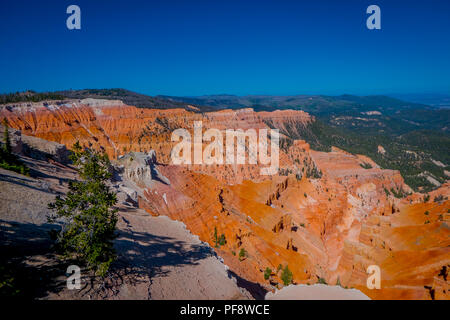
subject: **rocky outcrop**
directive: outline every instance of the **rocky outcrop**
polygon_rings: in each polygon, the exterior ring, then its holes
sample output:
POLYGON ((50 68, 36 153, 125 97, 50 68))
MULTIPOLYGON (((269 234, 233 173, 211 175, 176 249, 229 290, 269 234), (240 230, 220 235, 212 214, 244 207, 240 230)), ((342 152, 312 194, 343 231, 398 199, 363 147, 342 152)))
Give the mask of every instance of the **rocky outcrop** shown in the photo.
POLYGON ((159 172, 157 166, 156 153, 153 149, 149 153, 137 152, 132 152, 120 157, 117 162, 123 167, 123 176, 132 181, 136 184, 143 187, 151 187, 153 182, 158 181, 166 184, 170 184, 170 181, 159 172))
MULTIPOLYGON (((10 128, 8 130, 11 141, 12 147, 12 152, 17 153, 15 154, 24 155, 36 159, 44 160, 49 158, 61 163, 69 163, 69 152, 65 145, 51 141, 49 141, 32 136, 23 135, 21 131, 10 128)), ((0 133, 3 137, 4 130, 5 130, 4 126, 0 125, 0 133)))

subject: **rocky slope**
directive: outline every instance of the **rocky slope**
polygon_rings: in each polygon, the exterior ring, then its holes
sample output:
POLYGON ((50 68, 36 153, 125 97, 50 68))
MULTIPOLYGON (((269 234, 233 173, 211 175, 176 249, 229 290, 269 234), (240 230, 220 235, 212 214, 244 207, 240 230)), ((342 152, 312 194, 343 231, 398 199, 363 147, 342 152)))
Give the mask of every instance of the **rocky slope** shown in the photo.
MULTIPOLYGON (((200 241, 198 237, 191 234, 182 223, 171 220, 167 217, 153 217, 141 209, 136 208, 132 193, 120 184, 114 183, 113 187, 117 189, 119 202, 118 238, 114 241, 119 259, 113 265, 109 277, 104 281, 93 279, 82 273, 82 289, 73 291, 66 288, 66 274, 67 264, 57 259, 52 249, 49 231, 59 226, 46 223, 49 212, 47 205, 54 200, 55 196, 67 192, 67 182, 78 178, 75 170, 71 167, 52 160, 45 160, 23 156, 19 157, 30 169, 30 177, 0 168, 0 262, 2 275, 1 280, 9 279, 15 291, 8 294, 20 297, 44 299, 239 299, 249 299, 253 297, 245 290, 237 285, 237 279, 232 276, 227 267, 210 246, 200 241)), ((14 138, 14 150, 19 153, 29 149, 29 139, 34 143, 37 138, 24 136, 17 132, 10 132, 14 138)), ((46 152, 52 143, 48 141, 41 151, 39 145, 33 144, 34 156, 37 151, 46 152)), ((0 294, 5 294, 3 286, 0 294)))
POLYGON ((214 231, 225 237, 226 242, 214 248, 240 281, 257 297, 263 297, 266 291, 282 287, 278 265, 288 265, 296 284, 312 284, 321 281, 359 289, 373 299, 449 299, 447 272, 450 266, 449 191, 448 183, 431 193, 428 201, 407 186, 398 171, 381 169, 370 158, 350 154, 335 148, 329 153, 311 150, 308 144, 301 140, 281 144, 279 173, 273 176, 260 176, 258 165, 188 166, 171 165, 170 154, 173 144, 170 140, 173 129, 181 128, 192 130, 194 121, 202 120, 204 128, 231 129, 252 129, 277 128, 283 131, 290 131, 311 123, 315 119, 302 111, 255 112, 251 109, 227 110, 202 114, 179 109, 165 110, 138 109, 120 102, 87 99, 78 101, 12 105, 0 108, 0 117, 6 117, 10 125, 31 135, 61 143, 69 147, 77 140, 88 146, 105 149, 111 157, 116 158, 122 175, 121 187, 152 216, 165 216, 184 222, 191 232, 212 246, 216 246, 214 231), (370 290, 366 288, 367 266, 376 264, 381 268, 381 290, 370 290), (273 272, 268 280, 264 279, 263 272, 268 266, 273 272))

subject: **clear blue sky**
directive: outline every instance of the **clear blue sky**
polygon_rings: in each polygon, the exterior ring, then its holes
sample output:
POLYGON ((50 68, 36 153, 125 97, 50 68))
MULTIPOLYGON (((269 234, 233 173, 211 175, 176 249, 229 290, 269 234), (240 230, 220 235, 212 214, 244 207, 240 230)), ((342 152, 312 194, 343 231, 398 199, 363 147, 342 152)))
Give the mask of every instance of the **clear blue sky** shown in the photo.
POLYGON ((391 0, 294 1, 172 0, 151 1, 121 0, 60 0, 50 1, 0 0, 0 93, 30 89, 41 91, 90 88, 113 88, 120 87, 151 95, 254 94, 341 94, 416 93, 431 92, 450 93, 450 0, 423 1, 391 0), (82 14, 82 31, 71 31, 66 28, 66 7, 71 4, 80 5, 82 14), (366 28, 366 9, 372 3, 381 7, 382 30, 371 31, 366 28))

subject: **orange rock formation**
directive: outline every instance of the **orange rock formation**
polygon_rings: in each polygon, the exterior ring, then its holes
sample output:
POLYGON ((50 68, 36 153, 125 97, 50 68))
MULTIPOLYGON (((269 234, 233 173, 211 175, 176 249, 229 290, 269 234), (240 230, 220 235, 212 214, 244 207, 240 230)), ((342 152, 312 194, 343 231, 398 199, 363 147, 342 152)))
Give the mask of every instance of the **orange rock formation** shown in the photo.
MULTIPOLYGON (((270 289, 281 285, 279 265, 288 265, 296 283, 315 283, 321 278, 334 285, 339 281, 342 286, 358 288, 373 299, 449 299, 450 240, 449 217, 449 183, 430 194, 430 200, 425 203, 422 195, 414 193, 404 182, 398 171, 381 169, 370 159, 364 156, 350 154, 336 148, 328 153, 311 150, 306 142, 298 140, 280 151, 280 172, 273 176, 260 176, 258 165, 175 166, 170 163, 171 133, 176 127, 192 130, 194 121, 202 120, 204 128, 231 129, 261 129, 270 127, 282 129, 304 126, 313 121, 313 117, 302 111, 255 112, 251 109, 227 110, 202 114, 179 109, 165 110, 141 109, 115 101, 85 99, 80 101, 22 104, 0 108, 0 118, 6 117, 10 125, 26 134, 61 143, 71 147, 77 139, 84 145, 104 149, 113 159, 131 151, 141 152, 156 151, 158 163, 157 169, 169 182, 149 178, 136 168, 130 181, 140 193, 140 205, 153 215, 165 215, 184 222, 190 231, 215 247, 214 230, 225 236, 227 243, 216 248, 232 271, 240 277, 270 289), (368 265, 378 265, 381 269, 381 289, 369 290, 366 286, 368 265), (411 193, 406 198, 396 198, 391 190, 411 193), (273 271, 269 280, 264 280, 263 273, 268 266, 273 271), (365 162, 371 164, 372 168, 366 169, 362 167, 365 162)), ((117 161, 130 169, 131 157, 126 157, 117 161)))

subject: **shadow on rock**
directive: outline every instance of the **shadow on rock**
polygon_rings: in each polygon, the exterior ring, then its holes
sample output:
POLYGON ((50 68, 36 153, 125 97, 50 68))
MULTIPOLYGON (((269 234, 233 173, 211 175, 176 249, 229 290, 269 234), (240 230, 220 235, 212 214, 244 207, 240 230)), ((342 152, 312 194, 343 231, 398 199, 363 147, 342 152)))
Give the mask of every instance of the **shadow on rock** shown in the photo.
POLYGON ((51 247, 52 243, 48 231, 55 228, 55 225, 46 224, 42 225, 38 225, 27 223, 22 223, 0 220, 0 296, 7 297, 14 297, 30 299, 37 299, 46 297, 49 292, 58 292, 63 288, 65 284, 54 280, 59 276, 64 275, 68 264, 59 261, 54 254, 51 247))

